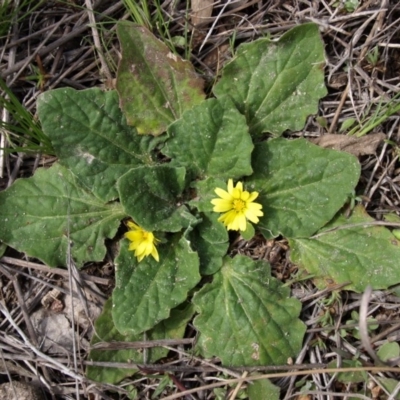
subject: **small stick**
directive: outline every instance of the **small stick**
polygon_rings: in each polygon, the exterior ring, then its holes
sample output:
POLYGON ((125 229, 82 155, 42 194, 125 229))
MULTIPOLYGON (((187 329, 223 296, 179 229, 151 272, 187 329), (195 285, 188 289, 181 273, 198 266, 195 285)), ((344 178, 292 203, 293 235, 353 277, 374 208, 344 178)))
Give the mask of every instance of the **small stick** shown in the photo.
POLYGON ((347 85, 344 91, 343 92, 341 99, 335 114, 329 129, 328 132, 331 135, 336 128, 337 122, 339 118, 341 111, 345 103, 350 86, 350 81, 348 81, 347 85))
MULTIPOLYGON (((236 386, 231 395, 229 398, 229 400, 235 400, 236 396, 243 385, 244 381, 240 381, 236 386)), ((242 375, 241 378, 243 378, 243 379, 247 377, 248 373, 246 370, 242 375)))
POLYGON ((10 273, 4 268, 0 264, 0 269, 5 276, 13 283, 14 289, 18 299, 18 303, 22 313, 31 341, 36 345, 38 344, 38 339, 27 309, 23 296, 18 280, 14 275, 10 273))
MULTIPOLYGON (((0 258, 0 262, 11 265, 15 265, 21 267, 34 269, 43 272, 55 274, 60 275, 67 278, 69 274, 67 270, 59 268, 54 268, 39 264, 10 257, 5 256, 0 258)), ((103 278, 90 275, 85 273, 81 273, 81 277, 85 279, 99 284, 106 285, 110 285, 112 280, 108 278, 103 278)))
POLYGON ((120 342, 116 341, 110 342, 98 342, 91 346, 91 350, 116 350, 152 348, 155 347, 165 346, 182 345, 193 344, 194 340, 193 338, 188 338, 186 339, 173 339, 151 340, 146 341, 124 342, 120 342))
POLYGON ((365 290, 362 297, 360 306, 359 317, 359 331, 362 344, 364 348, 370 356, 375 362, 375 365, 381 365, 386 364, 382 361, 381 361, 373 349, 370 340, 368 332, 367 319, 368 311, 368 307, 372 292, 372 287, 369 285, 365 290))
POLYGON ((24 342, 37 356, 50 363, 53 367, 57 367, 59 370, 61 372, 68 376, 78 380, 79 381, 84 381, 85 379, 84 377, 72 371, 59 362, 54 360, 53 358, 47 355, 36 348, 29 340, 25 335, 18 325, 15 323, 10 314, 1 300, 0 302, 0 311, 4 316, 10 323, 17 332, 24 342))
POLYGON ((106 76, 107 80, 112 81, 112 76, 107 63, 106 62, 101 49, 100 37, 96 26, 96 22, 91 1, 92 0, 85 0, 85 4, 86 6, 91 29, 94 43, 101 65, 101 69, 106 76))

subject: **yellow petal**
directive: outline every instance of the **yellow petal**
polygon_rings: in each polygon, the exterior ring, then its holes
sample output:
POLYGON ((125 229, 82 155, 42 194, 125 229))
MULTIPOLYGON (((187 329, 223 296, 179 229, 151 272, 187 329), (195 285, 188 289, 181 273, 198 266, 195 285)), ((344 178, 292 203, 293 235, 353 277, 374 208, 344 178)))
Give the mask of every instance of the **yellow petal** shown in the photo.
POLYGON ((240 199, 241 197, 242 192, 241 192, 239 188, 238 189, 237 187, 233 189, 232 196, 235 199, 240 199))
POLYGON ((235 218, 231 223, 227 225, 227 229, 230 230, 235 230, 235 231, 239 230, 239 222, 237 218, 235 218))
POLYGON ((232 196, 233 188, 233 180, 231 179, 228 180, 228 184, 227 186, 229 194, 231 194, 232 196))
POLYGON ((136 224, 132 221, 127 221, 127 225, 130 229, 134 229, 139 230, 142 229, 136 224))
POLYGON ((238 181, 235 188, 239 190, 241 193, 243 190, 243 183, 239 181, 239 183, 238 181))
POLYGON ((232 209, 232 202, 224 199, 215 199, 210 202, 214 205, 213 211, 216 212, 226 212, 232 209))
POLYGON ((246 206, 247 209, 250 210, 257 212, 258 211, 262 209, 262 205, 258 203, 247 203, 246 206))
POLYGON ((154 245, 151 253, 151 254, 156 261, 159 262, 159 255, 157 250, 155 246, 154 245))
MULTIPOLYGON (((151 252, 152 248, 151 247, 149 252, 149 247, 147 242, 142 242, 142 246, 141 248, 145 256, 147 256, 152 253, 151 252)), ((139 250, 139 247, 138 248, 139 250)))
POLYGON ((218 219, 218 221, 220 221, 224 223, 226 225, 230 224, 234 219, 236 216, 236 211, 232 210, 221 215, 218 219))
POLYGON ((255 200, 258 197, 259 193, 255 191, 251 193, 249 199, 247 201, 251 202, 255 200))
POLYGON ((216 188, 215 191, 216 194, 223 199, 228 200, 232 199, 232 197, 229 193, 222 189, 218 188, 216 188))
POLYGON ((259 222, 259 218, 254 213, 246 211, 245 213, 245 217, 250 221, 256 224, 259 222))
POLYGON ((247 219, 254 223, 258 223, 259 221, 259 217, 264 215, 264 213, 258 209, 248 209, 245 211, 245 215, 247 219))
POLYGON ((246 230, 246 226, 247 222, 244 213, 240 213, 237 218, 238 222, 239 228, 241 231, 245 231, 246 230))
POLYGON ((145 256, 144 254, 140 254, 140 255, 137 253, 135 253, 136 258, 137 256, 138 262, 141 262, 145 256))
POLYGON ((127 231, 124 236, 129 240, 133 242, 139 242, 143 240, 143 235, 142 231, 127 231))
POLYGON ((242 215, 245 224, 246 222, 244 215, 233 210, 225 214, 225 220, 224 222, 227 227, 228 230, 239 230, 240 226, 241 218, 242 215))
POLYGON ((250 193, 247 191, 243 191, 241 195, 241 200, 246 201, 244 202, 248 201, 249 197, 250 197, 250 193))
POLYGON ((137 246, 137 243, 135 242, 131 242, 129 245, 128 250, 132 251, 136 250, 137 246))

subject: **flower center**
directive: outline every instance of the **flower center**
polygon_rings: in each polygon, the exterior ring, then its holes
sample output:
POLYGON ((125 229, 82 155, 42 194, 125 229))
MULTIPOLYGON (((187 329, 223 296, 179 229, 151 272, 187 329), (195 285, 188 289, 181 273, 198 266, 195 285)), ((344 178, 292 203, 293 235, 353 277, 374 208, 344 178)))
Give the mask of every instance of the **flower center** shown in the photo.
POLYGON ((234 199, 232 203, 233 207, 234 210, 238 212, 242 211, 245 207, 245 202, 243 200, 239 199, 234 199))
POLYGON ((143 231, 143 232, 142 240, 144 241, 148 241, 146 240, 150 239, 150 233, 146 231, 143 231))

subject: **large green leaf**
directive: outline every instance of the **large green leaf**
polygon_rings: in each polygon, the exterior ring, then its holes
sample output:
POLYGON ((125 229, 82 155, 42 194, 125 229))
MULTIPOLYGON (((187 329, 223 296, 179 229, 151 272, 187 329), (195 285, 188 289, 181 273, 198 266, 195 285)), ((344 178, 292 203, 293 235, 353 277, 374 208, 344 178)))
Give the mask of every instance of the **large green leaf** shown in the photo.
POLYGON ((116 260, 116 287, 113 293, 113 318, 116 326, 120 333, 125 334, 130 333, 137 334, 152 328, 161 321, 169 317, 171 309, 185 301, 188 291, 194 287, 200 280, 199 269, 199 260, 196 252, 192 251, 188 240, 177 235, 170 237, 168 243, 159 245, 158 249, 160 261, 156 262, 151 256, 138 263, 132 252, 128 251, 126 242, 122 244, 121 251, 116 260))
POLYGON ((291 141, 280 138, 257 144, 253 154, 253 165, 254 173, 247 181, 247 190, 255 190, 261 193, 256 201, 263 205, 264 216, 260 218, 259 227, 266 238, 281 235, 288 237, 308 237, 314 233, 332 219, 335 214, 343 205, 357 183, 360 175, 360 167, 357 159, 348 153, 320 148, 303 139, 299 139, 291 141))
POLYGON ((195 227, 189 234, 192 243, 193 249, 197 251, 200 259, 200 270, 202 275, 209 275, 214 274, 217 270, 221 268, 223 261, 223 257, 227 252, 229 245, 229 241, 228 233, 224 225, 217 221, 219 215, 215 213, 206 213, 202 215, 202 222, 195 227))
POLYGON ((117 25, 117 31, 122 50, 122 58, 119 65, 117 76, 117 89, 120 95, 122 108, 127 118, 129 124, 135 126, 140 134, 150 134, 157 135, 165 131, 168 125, 180 117, 184 111, 204 100, 203 81, 196 73, 192 65, 171 52, 165 44, 160 41, 145 27, 126 21, 120 21, 117 25))
MULTIPOLYGON (((164 347, 152 347, 147 350, 146 359, 142 349, 100 350, 92 349, 88 357, 90 361, 103 362, 127 363, 128 362, 141 364, 154 362, 168 355, 169 350, 164 347)), ((186 329, 187 322, 192 318, 194 311, 192 305, 186 305, 184 308, 172 310, 169 318, 161 322, 152 329, 146 333, 146 340, 178 339, 183 337, 186 329)), ((100 342, 135 342, 144 340, 143 334, 132 334, 122 335, 115 327, 112 317, 112 300, 110 297, 106 302, 102 313, 95 323, 95 333, 92 338, 91 343, 92 346, 100 342)), ((88 366, 86 372, 88 378, 104 383, 114 384, 131 375, 137 371, 136 369, 117 368, 98 366, 88 366)))
POLYGON ((218 97, 228 94, 232 97, 238 110, 246 117, 252 135, 264 132, 269 132, 275 135, 280 135, 286 130, 299 130, 303 128, 308 115, 318 113, 318 100, 327 94, 324 82, 324 47, 319 32, 318 26, 314 24, 305 24, 293 28, 276 41, 265 38, 239 46, 236 56, 223 70, 221 79, 214 88, 214 93, 218 97))
POLYGON ((238 366, 243 365, 274 365, 286 363, 289 357, 294 357, 300 351, 305 330, 305 326, 298 318, 301 308, 300 302, 293 298, 289 298, 290 292, 289 288, 284 286, 275 278, 271 277, 269 265, 264 262, 255 262, 248 257, 238 256, 232 259, 226 256, 222 269, 214 275, 214 279, 212 283, 205 286, 194 295, 193 302, 200 315, 195 318, 194 324, 200 333, 198 347, 205 357, 218 356, 224 365, 238 366))
POLYGON ((161 165, 150 167, 142 167, 131 170, 120 178, 118 182, 118 188, 120 195, 120 200, 126 211, 140 226, 149 231, 162 231, 175 232, 179 231, 184 227, 196 224, 197 220, 188 210, 185 205, 180 205, 178 200, 185 186, 185 176, 186 172, 184 168, 174 168, 168 165, 161 165))
POLYGON ((17 180, 10 188, 0 194, 0 239, 12 247, 29 255, 40 259, 50 266, 65 265, 69 248, 73 257, 77 264, 81 264, 87 261, 102 261, 106 253, 104 242, 106 238, 111 238, 115 235, 121 220, 126 216, 119 203, 105 203, 84 190, 77 184, 74 175, 56 163, 49 169, 39 169, 32 178, 17 180))
POLYGON ((366 214, 365 210, 360 206, 355 209, 351 217, 347 219, 343 216, 339 216, 312 238, 300 238, 290 239, 291 260, 315 276, 315 282, 319 287, 324 288, 330 285, 350 282, 346 289, 358 292, 363 292, 367 286, 371 285, 373 289, 385 289, 400 282, 400 243, 389 230, 381 226, 373 225, 374 220, 366 214))
POLYGON ((38 99, 37 104, 39 117, 44 131, 51 141, 61 164, 65 166, 78 176, 80 181, 96 195, 106 202, 119 197, 115 186, 117 179, 133 167, 145 164, 152 164, 151 150, 156 144, 155 138, 139 136, 134 128, 128 126, 118 104, 118 96, 115 90, 106 92, 96 88, 81 91, 77 91, 71 88, 63 88, 43 93, 38 99))
POLYGON ((245 119, 237 110, 229 97, 219 99, 210 99, 188 111, 177 121, 168 127, 168 132, 171 137, 162 152, 172 159, 173 165, 183 166, 196 177, 203 178, 210 176, 219 177, 223 179, 238 178, 252 173, 251 162, 251 153, 254 148, 245 119))

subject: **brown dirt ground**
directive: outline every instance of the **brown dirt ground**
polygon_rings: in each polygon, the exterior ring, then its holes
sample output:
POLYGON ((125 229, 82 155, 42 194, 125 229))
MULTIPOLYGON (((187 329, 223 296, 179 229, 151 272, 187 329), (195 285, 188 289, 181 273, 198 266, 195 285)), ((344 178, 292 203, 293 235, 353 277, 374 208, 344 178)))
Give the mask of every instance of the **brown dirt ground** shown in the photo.
MULTIPOLYGON (((203 20, 187 17, 185 1, 160 1, 172 36, 182 35, 187 22, 197 27, 192 32, 192 62, 211 86, 223 64, 231 58, 229 41, 235 31, 237 45, 267 34, 279 36, 295 25, 310 21, 318 24, 327 49, 326 82, 330 93, 320 102, 319 117, 325 118, 327 129, 314 116, 309 118, 304 130, 288 135, 318 139, 328 133, 337 134, 342 122, 350 117, 359 118, 372 112, 381 99, 387 100, 400 92, 400 5, 397 0, 362 0, 355 11, 345 11, 343 1, 323 0, 252 0, 212 2, 212 16, 203 20), (378 59, 370 61, 374 49, 378 49, 378 59)), ((221 370, 219 360, 208 360, 207 364, 191 356, 188 348, 180 348, 180 354, 171 350, 171 355, 151 376, 144 372, 118 386, 112 387, 88 381, 84 374, 91 323, 87 321, 79 326, 74 347, 65 346, 52 353, 40 330, 40 320, 60 314, 69 318, 57 323, 70 325, 74 318, 64 313, 71 285, 67 271, 49 268, 10 249, 0 261, 1 309, 9 311, 0 315, 0 382, 20 382, 36 389, 38 398, 86 398, 93 399, 128 398, 124 389, 129 383, 137 387, 139 399, 149 399, 163 377, 168 373, 172 383, 157 398, 181 398, 181 389, 198 387, 195 395, 185 395, 187 399, 215 399, 215 392, 201 388, 206 384, 234 377, 247 369, 221 370)), ((112 88, 119 56, 119 46, 115 34, 115 20, 129 18, 122 1, 43 1, 24 18, 24 9, 0 38, 0 74, 25 107, 34 114, 36 97, 43 91, 66 86, 81 89, 97 86, 112 88), (94 49, 100 33, 101 55, 94 49), (99 24, 94 30, 89 25, 93 16, 99 24), (34 77, 38 72, 43 77, 39 83, 34 77), (93 4, 94 15, 86 9, 93 4)), ((304 304, 302 318, 309 328, 302 352, 294 363, 301 368, 323 368, 331 361, 350 359, 355 353, 363 365, 375 365, 375 360, 356 337, 343 341, 337 329, 350 319, 350 311, 360 309, 361 296, 344 290, 338 293, 341 301, 328 306, 323 300, 330 299, 333 288, 319 293, 310 281, 292 284, 292 291, 304 304), (329 317, 331 331, 321 327, 320 316, 329 317)), ((400 117, 395 113, 370 133, 378 133, 378 147, 366 150, 371 143, 367 140, 357 154, 362 165, 362 176, 357 191, 369 213, 379 220, 388 212, 400 213, 398 146, 400 142, 400 117), (395 145, 383 142, 382 138, 392 141, 395 145)), ((382 370, 370 372, 366 383, 360 386, 340 383, 322 371, 301 377, 289 374, 273 382, 282 388, 282 399, 336 399, 363 390, 362 399, 393 399, 377 384, 376 377, 391 377, 399 381, 400 375, 382 370), (314 385, 306 395, 300 396, 298 384, 301 379, 314 385)), ((284 281, 291 280, 297 268, 288 261, 288 245, 284 240, 266 241, 259 236, 248 242, 238 240, 230 246, 232 254, 240 253, 271 262, 275 276, 284 281)), ((400 338, 399 298, 394 291, 372 292, 370 314, 380 322, 379 328, 371 332, 370 341, 372 349, 388 340, 398 342, 400 338)), ((80 280, 88 290, 81 291, 95 314, 112 291, 114 280, 112 259, 103 263, 86 265, 80 280)), ((1 168, 0 191, 9 186, 16 178, 30 176, 37 167, 51 164, 55 159, 50 155, 13 153, 6 156, 1 168)), ((225 398, 234 399, 236 384, 226 387, 225 398)), ((275 369, 266 367, 254 369, 264 373, 275 369)))

